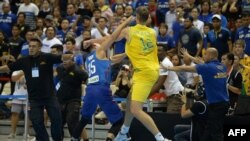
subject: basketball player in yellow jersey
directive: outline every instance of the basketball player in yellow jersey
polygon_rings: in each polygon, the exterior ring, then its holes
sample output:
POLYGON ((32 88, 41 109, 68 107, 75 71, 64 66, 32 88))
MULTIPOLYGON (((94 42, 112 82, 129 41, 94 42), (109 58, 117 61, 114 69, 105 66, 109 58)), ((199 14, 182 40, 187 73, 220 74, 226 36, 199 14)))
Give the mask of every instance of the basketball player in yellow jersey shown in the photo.
POLYGON ((128 27, 123 30, 120 35, 118 40, 126 37, 127 42, 126 43, 126 47, 125 51, 130 60, 132 64, 134 69, 132 89, 131 93, 128 99, 128 106, 126 111, 125 120, 123 125, 119 133, 113 141, 125 141, 130 140, 127 133, 128 133, 131 122, 134 117, 140 121, 155 137, 157 141, 167 141, 169 140, 164 138, 158 129, 151 117, 147 113, 142 110, 143 105, 147 98, 153 86, 157 80, 159 75, 159 64, 157 55, 156 34, 154 30, 146 26, 146 23, 149 18, 149 13, 147 7, 138 7, 136 11, 136 19, 137 25, 133 27, 128 27))

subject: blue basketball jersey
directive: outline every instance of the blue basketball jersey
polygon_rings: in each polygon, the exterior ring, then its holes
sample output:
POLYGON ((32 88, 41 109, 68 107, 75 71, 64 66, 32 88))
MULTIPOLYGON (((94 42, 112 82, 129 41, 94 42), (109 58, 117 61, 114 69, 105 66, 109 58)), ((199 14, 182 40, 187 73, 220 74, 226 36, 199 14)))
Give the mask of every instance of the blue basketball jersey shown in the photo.
POLYGON ((111 81, 111 70, 110 72, 111 66, 111 61, 109 60, 101 60, 96 57, 96 51, 92 51, 87 57, 85 63, 85 67, 87 71, 89 76, 87 85, 94 85, 98 84, 103 85, 110 85, 111 81))

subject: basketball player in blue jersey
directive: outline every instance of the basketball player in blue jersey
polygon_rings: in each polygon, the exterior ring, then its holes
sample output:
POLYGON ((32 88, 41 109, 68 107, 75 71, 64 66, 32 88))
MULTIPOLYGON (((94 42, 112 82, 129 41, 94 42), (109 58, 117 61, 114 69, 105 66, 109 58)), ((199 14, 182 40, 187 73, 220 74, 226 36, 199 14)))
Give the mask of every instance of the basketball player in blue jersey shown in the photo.
MULTIPOLYGON (((86 58, 85 66, 89 76, 86 90, 86 94, 84 98, 84 103, 81 112, 82 117, 75 129, 72 139, 74 141, 80 141, 79 137, 80 137, 82 130, 87 124, 91 119, 92 116, 95 112, 98 104, 106 115, 108 119, 112 125, 107 136, 106 141, 112 141, 119 131, 120 128, 123 123, 123 116, 117 104, 113 100, 110 89, 111 79, 111 60, 108 59, 106 53, 107 49, 111 46, 116 39, 120 33, 122 29, 128 25, 132 19, 130 16, 127 20, 117 27, 117 29, 109 36, 105 40, 99 47, 94 48, 92 44, 91 48, 91 52, 86 58)), ((116 56, 114 61, 120 60, 126 56, 124 52, 124 54, 120 54, 116 56)))

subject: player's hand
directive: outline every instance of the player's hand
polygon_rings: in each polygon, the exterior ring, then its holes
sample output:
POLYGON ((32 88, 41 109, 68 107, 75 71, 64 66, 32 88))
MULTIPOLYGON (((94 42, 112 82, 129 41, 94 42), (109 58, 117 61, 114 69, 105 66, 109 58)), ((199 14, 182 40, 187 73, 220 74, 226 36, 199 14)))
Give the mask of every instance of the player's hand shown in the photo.
POLYGON ((83 41, 83 48, 86 49, 92 45, 92 40, 91 39, 89 40, 83 41))

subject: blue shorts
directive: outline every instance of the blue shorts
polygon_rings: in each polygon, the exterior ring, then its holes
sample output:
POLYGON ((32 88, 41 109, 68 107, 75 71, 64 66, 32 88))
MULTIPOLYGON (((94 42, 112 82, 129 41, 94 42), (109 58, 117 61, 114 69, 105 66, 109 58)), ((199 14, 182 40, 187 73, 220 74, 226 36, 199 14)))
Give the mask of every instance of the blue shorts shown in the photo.
POLYGON ((86 118, 91 119, 92 116, 95 112, 98 104, 100 107, 106 115, 110 123, 112 124, 119 120, 123 118, 123 115, 120 109, 115 101, 113 101, 113 97, 112 97, 110 88, 109 86, 99 85, 88 85, 86 89, 86 94, 83 101, 84 101, 83 108, 82 106, 81 112, 82 116, 86 118))

